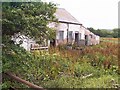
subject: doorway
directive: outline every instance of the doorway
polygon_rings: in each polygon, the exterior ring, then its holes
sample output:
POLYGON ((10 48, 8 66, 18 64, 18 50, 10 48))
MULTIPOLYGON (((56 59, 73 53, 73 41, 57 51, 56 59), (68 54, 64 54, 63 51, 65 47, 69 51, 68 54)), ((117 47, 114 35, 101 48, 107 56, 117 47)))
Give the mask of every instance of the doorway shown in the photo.
POLYGON ((50 46, 56 47, 55 46, 55 39, 51 39, 53 40, 50 40, 50 46))
POLYGON ((79 33, 75 33, 75 41, 78 45, 79 37, 79 33))
POLYGON ((88 45, 88 35, 85 35, 85 45, 88 45))

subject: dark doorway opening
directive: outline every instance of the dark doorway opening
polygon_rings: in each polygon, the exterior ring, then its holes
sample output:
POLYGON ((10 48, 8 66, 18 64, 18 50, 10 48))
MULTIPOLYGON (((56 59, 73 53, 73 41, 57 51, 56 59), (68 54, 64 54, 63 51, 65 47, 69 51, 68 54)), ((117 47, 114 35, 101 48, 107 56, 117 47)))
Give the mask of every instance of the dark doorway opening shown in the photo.
POLYGON ((85 45, 88 45, 88 35, 85 35, 85 45))
POLYGON ((55 44, 55 39, 51 39, 53 40, 50 40, 50 46, 53 46, 54 48, 55 44))
POLYGON ((75 33, 75 42, 78 43, 79 39, 79 33, 75 33))

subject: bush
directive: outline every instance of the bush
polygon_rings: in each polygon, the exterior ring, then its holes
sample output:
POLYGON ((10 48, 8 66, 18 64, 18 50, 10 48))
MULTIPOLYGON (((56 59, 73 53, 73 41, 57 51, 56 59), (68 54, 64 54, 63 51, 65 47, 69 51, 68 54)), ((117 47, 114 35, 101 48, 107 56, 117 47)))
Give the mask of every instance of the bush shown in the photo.
MULTIPOLYGON (((49 53, 45 51, 35 51, 31 53, 26 51, 22 48, 18 46, 14 45, 8 45, 7 47, 3 47, 3 54, 2 52, 3 58, 2 56, 3 62, 3 73, 10 71, 10 72, 14 73, 21 78, 22 78, 33 83, 37 85, 40 85, 46 88, 82 88, 88 87, 86 88, 95 87, 101 87, 99 88, 106 87, 114 87, 114 85, 109 83, 113 77, 115 83, 118 84, 117 79, 118 68, 116 65, 112 66, 113 67, 109 69, 105 69, 101 67, 103 61, 107 59, 105 58, 109 59, 105 56, 103 58, 101 53, 96 53, 96 55, 95 55, 91 52, 92 53, 87 53, 89 52, 89 48, 88 50, 84 55, 80 56, 76 55, 76 53, 71 56, 73 58, 70 58, 68 54, 72 55, 71 54, 72 50, 67 50, 71 52, 65 53, 61 53, 62 51, 57 52, 49 53), (63 54, 67 54, 67 57, 64 56, 66 55, 60 56, 63 54), (95 67, 91 62, 95 63, 96 65, 95 67), (91 76, 87 77, 85 77, 89 75, 92 74, 91 76), (101 82, 97 82, 98 79, 101 82), (106 80, 105 78, 106 76, 106 80)), ((21 84, 17 82, 12 82, 11 79, 7 78, 6 78, 4 79, 3 80, 3 84, 2 84, 4 88, 13 86, 14 87, 19 87, 25 88, 26 86, 21 84)))

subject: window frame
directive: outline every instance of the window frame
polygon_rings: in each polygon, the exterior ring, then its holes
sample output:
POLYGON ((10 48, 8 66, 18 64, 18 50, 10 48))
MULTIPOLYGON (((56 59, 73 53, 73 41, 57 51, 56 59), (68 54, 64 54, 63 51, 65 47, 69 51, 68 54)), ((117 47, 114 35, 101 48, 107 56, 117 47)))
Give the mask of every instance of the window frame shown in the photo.
POLYGON ((64 40, 64 31, 59 31, 59 35, 58 33, 59 37, 59 40, 64 40))

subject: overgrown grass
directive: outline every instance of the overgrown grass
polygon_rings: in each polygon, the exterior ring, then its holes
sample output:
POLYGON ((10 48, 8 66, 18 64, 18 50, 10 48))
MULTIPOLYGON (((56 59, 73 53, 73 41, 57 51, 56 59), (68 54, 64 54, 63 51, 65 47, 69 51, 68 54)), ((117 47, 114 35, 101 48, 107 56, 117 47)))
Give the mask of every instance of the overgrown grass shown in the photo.
MULTIPOLYGON (((13 45, 6 47, 3 48, 3 58, 2 56, 3 62, 3 71, 4 73, 9 71, 24 79, 29 81, 34 84, 42 86, 45 88, 115 88, 119 87, 118 80, 118 78, 120 75, 118 68, 118 57, 117 59, 118 51, 117 52, 118 47, 117 44, 103 42, 98 45, 94 46, 83 47, 79 47, 82 49, 78 50, 68 50, 63 47, 62 48, 50 48, 49 52, 43 51, 35 51, 31 53, 25 51, 24 49, 17 46, 13 45)), ((16 82, 11 82, 11 79, 5 79, 7 78, 3 79, 3 87, 10 87, 10 86, 18 88, 20 87, 22 88, 27 86, 21 84, 16 82)))

